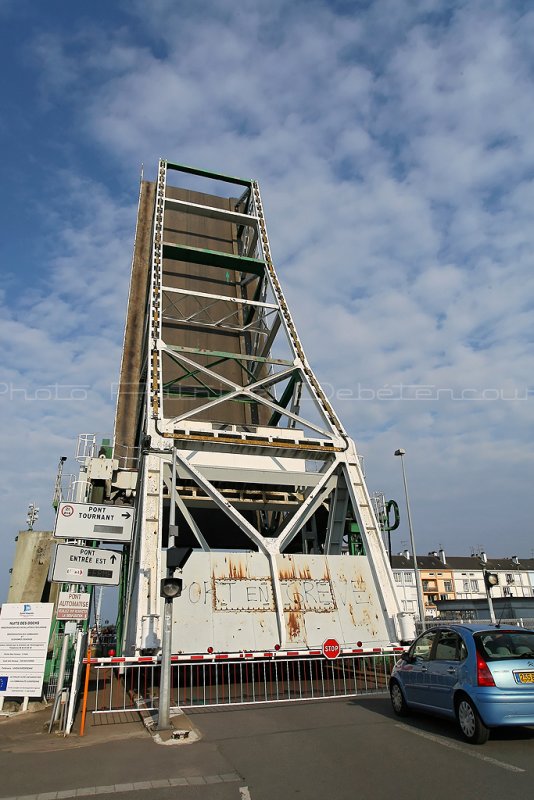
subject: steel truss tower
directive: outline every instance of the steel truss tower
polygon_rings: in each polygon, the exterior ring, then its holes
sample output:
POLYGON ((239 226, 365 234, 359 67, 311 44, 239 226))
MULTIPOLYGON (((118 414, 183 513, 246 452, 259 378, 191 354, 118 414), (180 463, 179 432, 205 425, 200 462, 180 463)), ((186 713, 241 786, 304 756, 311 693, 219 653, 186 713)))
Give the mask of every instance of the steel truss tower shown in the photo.
POLYGON ((174 503, 180 543, 195 549, 183 572, 184 591, 175 608, 172 647, 174 653, 239 652, 272 649, 290 650, 317 647, 333 636, 345 647, 382 646, 398 639, 396 618, 399 611, 392 576, 354 442, 348 436, 309 365, 274 267, 258 184, 160 160, 156 184, 142 181, 115 430, 115 455, 122 457, 134 446, 142 451, 139 469, 136 528, 125 595, 125 655, 159 651, 161 644, 160 578, 165 574, 164 549, 168 544, 169 503, 174 503))

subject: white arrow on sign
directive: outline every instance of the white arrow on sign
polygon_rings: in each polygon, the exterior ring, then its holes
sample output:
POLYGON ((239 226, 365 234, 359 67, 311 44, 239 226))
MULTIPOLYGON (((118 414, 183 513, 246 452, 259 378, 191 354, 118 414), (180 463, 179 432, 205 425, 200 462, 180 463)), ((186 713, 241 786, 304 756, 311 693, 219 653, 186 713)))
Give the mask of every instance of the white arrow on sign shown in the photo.
POLYGON ((122 542, 131 542, 134 516, 133 510, 127 507, 104 504, 70 503, 63 502, 59 504, 54 533, 56 538, 122 542))

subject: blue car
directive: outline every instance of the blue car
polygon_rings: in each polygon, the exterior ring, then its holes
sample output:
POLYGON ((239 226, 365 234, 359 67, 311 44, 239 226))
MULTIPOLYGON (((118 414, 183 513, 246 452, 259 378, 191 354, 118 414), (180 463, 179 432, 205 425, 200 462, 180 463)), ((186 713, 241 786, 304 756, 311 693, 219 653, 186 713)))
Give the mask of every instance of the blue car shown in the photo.
POLYGON ((389 686, 393 711, 400 716, 406 716, 412 710, 421 710, 442 716, 456 719, 463 737, 470 743, 481 744, 486 743, 491 727, 534 725, 534 631, 495 625, 465 624, 432 627, 417 638, 393 668, 389 686))

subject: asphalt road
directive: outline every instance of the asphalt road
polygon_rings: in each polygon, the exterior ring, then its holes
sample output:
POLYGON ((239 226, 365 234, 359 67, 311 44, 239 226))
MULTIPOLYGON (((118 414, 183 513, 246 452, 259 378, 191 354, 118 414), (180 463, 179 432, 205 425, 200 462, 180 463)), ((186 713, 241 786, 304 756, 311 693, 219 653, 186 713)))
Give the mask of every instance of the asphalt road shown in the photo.
POLYGON ((392 715, 387 697, 194 711, 189 717, 203 737, 197 743, 158 745, 136 724, 109 726, 103 731, 91 730, 89 737, 64 740, 41 733, 17 731, 15 722, 0 723, 0 799, 51 800, 84 796, 114 796, 115 800, 196 800, 285 800, 290 797, 305 800, 373 800, 412 795, 419 797, 427 795, 437 800, 479 797, 513 800, 531 797, 534 768, 534 729, 494 732, 486 745, 480 747, 463 744, 453 724, 417 714, 401 722, 392 715))

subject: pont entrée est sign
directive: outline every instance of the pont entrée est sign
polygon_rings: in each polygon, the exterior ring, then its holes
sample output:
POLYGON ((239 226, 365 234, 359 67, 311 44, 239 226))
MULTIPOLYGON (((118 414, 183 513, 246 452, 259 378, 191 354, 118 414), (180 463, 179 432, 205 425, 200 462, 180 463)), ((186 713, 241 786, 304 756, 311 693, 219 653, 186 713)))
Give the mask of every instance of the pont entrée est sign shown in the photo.
POLYGON ((51 581, 56 582, 78 584, 105 585, 119 585, 122 556, 120 552, 98 548, 92 548, 66 544, 57 544, 51 567, 51 581))

